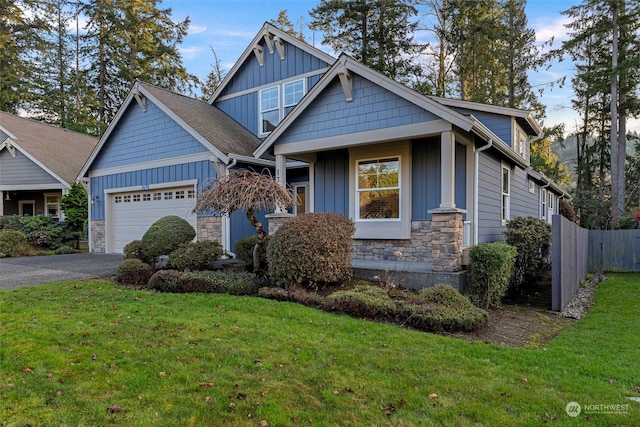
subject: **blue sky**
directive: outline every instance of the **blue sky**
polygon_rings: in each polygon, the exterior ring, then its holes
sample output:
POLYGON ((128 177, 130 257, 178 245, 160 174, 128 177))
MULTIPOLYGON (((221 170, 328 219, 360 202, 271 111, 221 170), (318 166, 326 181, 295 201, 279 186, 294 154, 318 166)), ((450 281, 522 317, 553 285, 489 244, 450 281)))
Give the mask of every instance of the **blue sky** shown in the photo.
MULTIPOLYGON (((229 70, 239 57, 265 21, 276 19, 280 10, 286 9, 290 20, 298 26, 300 21, 309 24, 310 18, 308 12, 319 3, 319 0, 295 0, 291 1, 269 0, 163 0, 162 7, 172 7, 174 20, 181 20, 188 16, 192 19, 190 29, 181 49, 185 65, 189 72, 203 78, 209 72, 214 61, 211 47, 215 50, 223 69, 229 70)), ((574 69, 569 61, 553 64, 549 70, 541 70, 530 75, 530 84, 537 86, 567 75, 567 83, 564 88, 546 89, 541 101, 547 105, 547 117, 544 121, 545 126, 564 122, 568 132, 574 130, 578 121, 578 116, 571 110, 570 101, 572 94, 570 80, 574 69)), ((528 25, 536 31, 538 44, 554 38, 554 47, 560 46, 561 41, 567 38, 565 25, 567 20, 560 12, 580 2, 576 0, 529 0, 527 6, 528 25)), ((320 34, 315 34, 315 46, 335 55, 328 47, 321 45, 322 38, 320 34)), ((314 36, 306 27, 303 31, 307 42, 312 43, 314 36)), ((628 127, 640 131, 640 121, 634 121, 628 127)))

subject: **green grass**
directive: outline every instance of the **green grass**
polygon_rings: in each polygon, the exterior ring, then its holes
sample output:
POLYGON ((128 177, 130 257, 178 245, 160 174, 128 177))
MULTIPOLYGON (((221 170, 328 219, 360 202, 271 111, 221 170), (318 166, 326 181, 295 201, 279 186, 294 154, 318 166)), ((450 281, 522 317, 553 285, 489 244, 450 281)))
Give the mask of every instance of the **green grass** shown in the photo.
POLYGON ((601 286, 588 316, 539 349, 519 349, 476 343, 325 313, 294 304, 256 298, 220 295, 162 294, 118 288, 108 281, 87 281, 45 285, 0 293, 0 426, 48 425, 81 426, 188 426, 258 426, 264 419, 272 426, 319 425, 465 426, 476 425, 640 425, 640 404, 624 397, 639 396, 640 314, 640 274, 613 275, 601 286), (628 410, 615 414, 583 414, 571 419, 565 412, 565 405, 573 400, 583 405, 608 404, 628 405, 628 410), (116 404, 122 411, 107 411, 116 404))

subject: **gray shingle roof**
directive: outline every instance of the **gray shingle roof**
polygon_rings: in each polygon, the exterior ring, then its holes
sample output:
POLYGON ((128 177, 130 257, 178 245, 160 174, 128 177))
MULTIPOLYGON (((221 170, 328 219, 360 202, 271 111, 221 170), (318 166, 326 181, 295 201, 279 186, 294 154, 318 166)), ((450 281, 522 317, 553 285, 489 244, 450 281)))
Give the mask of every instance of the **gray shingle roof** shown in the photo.
POLYGON ((218 108, 200 100, 175 93, 146 83, 140 82, 139 84, 187 124, 218 149, 225 155, 232 154, 247 156, 252 156, 253 151, 260 145, 261 140, 218 108))
POLYGON ((69 184, 73 183, 99 139, 88 135, 25 118, 20 117, 9 113, 0 111, 0 126, 12 134, 16 138, 10 137, 18 146, 43 165, 69 184))

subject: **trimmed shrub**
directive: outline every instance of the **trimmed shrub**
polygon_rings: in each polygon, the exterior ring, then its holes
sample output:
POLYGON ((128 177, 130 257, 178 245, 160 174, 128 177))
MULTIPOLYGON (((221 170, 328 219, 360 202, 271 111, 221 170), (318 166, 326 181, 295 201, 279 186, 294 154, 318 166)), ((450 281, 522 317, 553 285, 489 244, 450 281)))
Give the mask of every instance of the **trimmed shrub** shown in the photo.
POLYGON ((397 307, 394 301, 388 295, 385 291, 380 288, 371 286, 360 287, 350 290, 338 291, 333 293, 326 298, 326 305, 327 309, 338 311, 357 317, 373 319, 391 319, 395 317, 397 307))
POLYGON ((482 243, 472 247, 469 254, 470 258, 470 263, 468 268, 470 293, 472 302, 479 307, 487 309, 499 306, 506 292, 512 272, 517 253, 516 248, 503 242, 494 242, 492 243, 482 243))
POLYGON ((116 279, 116 283, 123 285, 138 287, 142 287, 146 286, 153 274, 153 268, 149 265, 137 259, 126 259, 119 265, 116 279))
POLYGON ((171 293, 181 293, 180 279, 183 273, 175 270, 159 270, 148 280, 147 288, 160 292, 171 293))
POLYGON ((196 233, 192 226, 185 219, 173 215, 162 217, 153 224, 152 224, 142 237, 143 249, 148 256, 155 260, 162 255, 168 255, 179 247, 181 244, 190 242, 195 237, 196 233))
POLYGON ((323 308, 326 302, 324 297, 316 292, 307 289, 301 286, 293 286, 288 289, 291 300, 303 305, 310 307, 317 308, 323 308))
MULTIPOLYGON (((252 236, 246 237, 237 241, 234 248, 234 252, 237 258, 241 259, 247 263, 247 268, 253 269, 253 250, 257 242, 257 234, 252 236)), ((267 254, 267 248, 269 240, 269 236, 266 236, 265 242, 260 251, 260 265, 264 267, 268 265, 267 254)))
POLYGON ((203 241, 185 243, 181 245, 169 255, 169 268, 184 271, 195 271, 212 270, 214 262, 220 258, 224 253, 221 244, 216 241, 205 240, 203 241))
POLYGON ((174 270, 160 270, 149 281, 148 288, 162 292, 183 293, 226 293, 232 295, 253 295, 257 294, 258 290, 254 275, 246 272, 238 273, 228 273, 217 271, 205 271, 181 272, 174 270))
POLYGON ((70 246, 66 245, 64 245, 59 247, 55 250, 55 254, 57 255, 66 254, 72 254, 77 252, 77 250, 76 250, 70 246))
POLYGON ((0 258, 5 257, 25 256, 30 254, 31 249, 26 237, 22 232, 15 230, 6 229, 8 230, 0 230, 0 258))
POLYGON ((271 299, 279 301, 290 301, 291 299, 288 291, 282 288, 278 287, 261 287, 258 291, 258 296, 262 298, 271 299))
POLYGON ((145 250, 145 244, 140 240, 135 240, 126 244, 123 249, 124 257, 126 259, 138 259, 145 263, 152 265, 155 261, 149 256, 145 250))
POLYGON ((300 284, 313 285, 319 283, 334 283, 348 280, 352 277, 351 254, 351 238, 355 230, 353 222, 348 218, 342 215, 334 213, 306 213, 297 216, 284 224, 271 236, 267 250, 267 256, 270 275, 278 282, 285 285, 294 284, 300 284))
POLYGON ((482 328, 488 323, 489 316, 487 312, 473 305, 470 300, 448 285, 438 285, 420 290, 417 299, 413 302, 402 306, 399 310, 399 317, 406 319, 403 323, 409 326, 420 330, 437 332, 444 331, 450 332, 459 331, 470 331, 482 328))
POLYGON ((517 289, 525 284, 533 284, 538 280, 542 273, 550 269, 551 226, 543 220, 530 217, 516 217, 508 222, 506 231, 504 233, 506 237, 506 242, 517 249, 517 255, 510 281, 510 285, 513 289, 517 289))
POLYGON ((57 221, 51 217, 46 215, 38 215, 36 216, 12 216, 5 224, 5 229, 11 229, 22 232, 30 244, 44 248, 48 248, 55 249, 67 242, 73 242, 74 240, 71 235, 67 235, 64 224, 57 221))

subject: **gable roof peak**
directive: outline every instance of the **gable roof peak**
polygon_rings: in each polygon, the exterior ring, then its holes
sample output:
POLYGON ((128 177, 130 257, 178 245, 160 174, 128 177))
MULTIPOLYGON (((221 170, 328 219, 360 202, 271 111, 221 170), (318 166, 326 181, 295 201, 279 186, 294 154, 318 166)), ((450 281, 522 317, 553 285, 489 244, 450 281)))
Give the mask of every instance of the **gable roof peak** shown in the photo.
POLYGON ((213 104, 245 62, 249 56, 254 54, 254 49, 262 49, 260 43, 264 40, 270 53, 274 53, 272 49, 276 49, 282 58, 283 52, 279 50, 278 43, 283 42, 290 44, 331 65, 336 61, 336 58, 310 44, 279 29, 269 22, 265 22, 236 62, 234 64, 207 102, 213 104))

